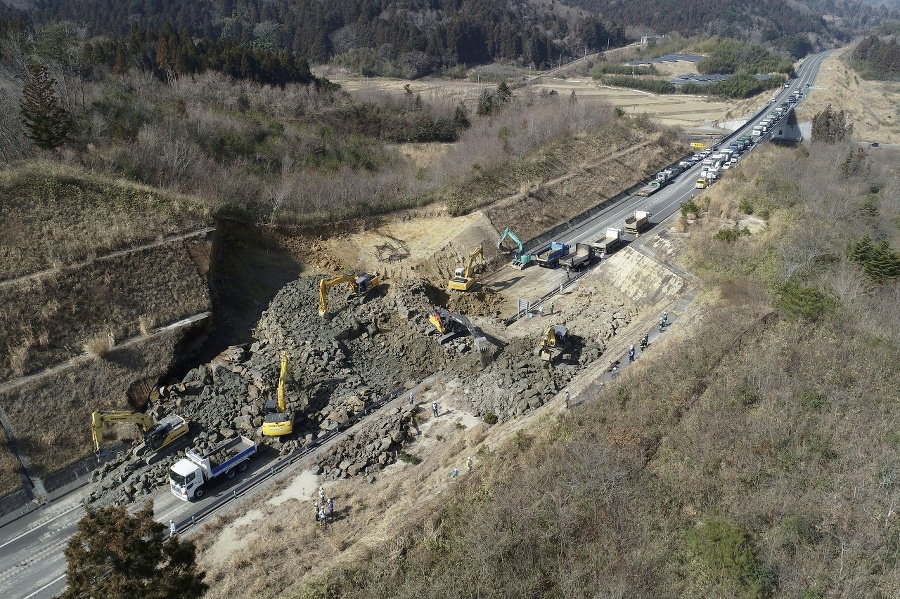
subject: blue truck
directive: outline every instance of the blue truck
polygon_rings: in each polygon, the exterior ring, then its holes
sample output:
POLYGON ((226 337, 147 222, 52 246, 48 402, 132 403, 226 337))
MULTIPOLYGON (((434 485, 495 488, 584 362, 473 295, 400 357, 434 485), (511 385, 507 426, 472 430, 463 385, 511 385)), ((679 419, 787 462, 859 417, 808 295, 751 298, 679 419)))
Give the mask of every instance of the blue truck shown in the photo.
POLYGON ((236 472, 246 470, 247 462, 257 451, 257 444, 252 440, 242 436, 224 441, 204 454, 192 449, 188 449, 184 458, 177 461, 169 470, 170 489, 175 496, 185 501, 202 498, 208 485, 220 478, 233 478, 236 472))
POLYGON ((556 268, 559 264, 560 257, 561 258, 569 253, 569 245, 562 242, 552 241, 549 248, 539 254, 535 260, 539 266, 546 268, 556 268))

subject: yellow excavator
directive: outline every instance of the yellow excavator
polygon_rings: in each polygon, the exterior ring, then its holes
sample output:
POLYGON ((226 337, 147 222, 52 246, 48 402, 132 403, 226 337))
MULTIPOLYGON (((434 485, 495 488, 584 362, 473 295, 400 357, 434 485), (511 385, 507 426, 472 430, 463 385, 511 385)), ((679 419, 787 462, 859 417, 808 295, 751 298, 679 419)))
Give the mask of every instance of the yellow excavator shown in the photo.
POLYGON ((561 353, 568 339, 568 332, 565 326, 559 325, 549 325, 541 339, 540 350, 540 358, 544 361, 551 362, 555 354, 561 353))
POLYGON ((357 275, 348 274, 340 275, 327 279, 321 279, 319 283, 319 296, 320 300, 319 311, 319 316, 324 316, 327 311, 327 297, 330 287, 346 283, 348 286, 349 292, 348 299, 354 297, 365 297, 381 283, 379 275, 372 273, 364 273, 357 275))
POLYGON ((277 400, 268 400, 265 405, 266 413, 262 428, 262 434, 265 436, 277 436, 288 435, 293 432, 294 416, 293 410, 287 410, 284 394, 285 381, 288 373, 288 363, 285 351, 281 351, 281 367, 279 381, 277 389, 277 400))
POLYGON ((473 338, 475 348, 479 351, 483 351, 487 350, 489 345, 487 339, 481 331, 465 316, 442 308, 438 308, 431 313, 429 317, 429 321, 437 330, 441 336, 438 341, 441 345, 451 340, 468 332, 473 338))
POLYGON ((122 410, 99 410, 93 412, 91 417, 92 435, 96 451, 99 455, 101 448, 106 423, 134 423, 144 432, 144 441, 135 448, 135 455, 145 458, 148 463, 164 449, 168 450, 175 447, 178 440, 187 441, 190 430, 188 422, 182 417, 171 413, 157 422, 148 414, 122 410))
POLYGON ((467 291, 474 285, 475 281, 473 277, 474 271, 474 267, 476 259, 480 259, 482 264, 484 264, 483 246, 480 245, 472 251, 469 256, 464 267, 458 267, 455 271, 454 275, 449 281, 449 288, 453 290, 462 291, 467 291))

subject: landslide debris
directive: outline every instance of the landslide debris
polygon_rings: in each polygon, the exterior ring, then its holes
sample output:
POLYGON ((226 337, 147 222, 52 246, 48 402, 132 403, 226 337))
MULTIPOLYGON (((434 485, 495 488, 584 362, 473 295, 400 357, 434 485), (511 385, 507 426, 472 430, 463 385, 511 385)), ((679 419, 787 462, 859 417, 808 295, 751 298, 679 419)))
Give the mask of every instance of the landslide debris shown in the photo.
MULTIPOLYGON (((343 285, 330 290, 326 318, 318 315, 318 277, 302 277, 283 287, 260 317, 250 345, 231 347, 211 361, 188 372, 180 382, 163 386, 152 394, 152 412, 157 418, 173 411, 191 421, 194 447, 202 451, 239 434, 284 455, 321 436, 388 393, 402 389, 440 370, 450 392, 444 401, 462 401, 477 415, 506 421, 543 405, 570 382, 577 372, 602 357, 606 341, 630 320, 631 314, 597 294, 571 315, 569 342, 549 366, 536 355, 542 331, 551 320, 535 319, 518 330, 507 331, 493 316, 499 300, 490 294, 476 293, 454 296, 470 313, 490 315, 475 318, 490 340, 489 351, 477 352, 469 335, 440 346, 434 327, 428 321, 436 291, 424 278, 384 282, 368 301, 346 298, 343 285), (274 397, 278 381, 281 350, 287 353, 290 374, 286 383, 286 403, 297 415, 294 433, 285 439, 261 436, 266 400, 274 397)), ((372 416, 325 451, 318 461, 319 472, 330 478, 369 475, 395 461, 414 428, 415 405, 394 405, 372 416)), ((182 448, 150 466, 126 451, 94 472, 95 486, 88 501, 106 503, 129 502, 167 484, 167 468, 184 453, 182 448)))

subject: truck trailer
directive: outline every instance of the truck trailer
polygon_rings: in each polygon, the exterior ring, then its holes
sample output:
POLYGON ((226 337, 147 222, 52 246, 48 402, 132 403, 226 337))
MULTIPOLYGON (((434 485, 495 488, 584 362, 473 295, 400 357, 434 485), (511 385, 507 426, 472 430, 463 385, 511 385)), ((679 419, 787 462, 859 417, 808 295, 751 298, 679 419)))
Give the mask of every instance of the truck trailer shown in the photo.
POLYGON ((184 458, 177 461, 169 470, 170 489, 175 496, 184 501, 202 498, 208 485, 222 478, 233 478, 236 472, 246 470, 247 462, 257 451, 257 444, 252 440, 241 436, 223 442, 205 453, 201 453, 193 449, 188 449, 184 458))
POLYGON ((634 214, 626 218, 624 222, 624 229, 627 234, 637 234, 648 228, 650 213, 645 211, 636 211, 634 214))
POLYGON ((616 251, 624 242, 621 229, 611 227, 606 229, 605 235, 595 240, 591 243, 596 253, 598 253, 602 256, 608 255, 616 251))
POLYGON ((569 245, 562 242, 552 241, 549 248, 539 254, 535 260, 540 267, 549 268, 556 268, 559 264, 560 257, 561 258, 569 253, 569 245))
POLYGON ((577 243, 574 252, 571 252, 560 259, 560 265, 569 270, 577 270, 589 265, 594 255, 594 249, 590 244, 582 243, 577 243))

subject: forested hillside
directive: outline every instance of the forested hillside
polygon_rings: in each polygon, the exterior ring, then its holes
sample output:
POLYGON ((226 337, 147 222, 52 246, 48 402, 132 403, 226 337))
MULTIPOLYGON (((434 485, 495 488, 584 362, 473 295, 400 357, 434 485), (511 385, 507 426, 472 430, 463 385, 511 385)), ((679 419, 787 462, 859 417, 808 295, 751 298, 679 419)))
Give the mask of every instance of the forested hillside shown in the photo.
POLYGON ((850 40, 850 33, 861 28, 875 26, 890 17, 897 19, 897 13, 882 7, 875 8, 863 5, 851 0, 837 1, 804 0, 798 3, 785 0, 771 0, 764 2, 753 0, 694 0, 688 3, 677 0, 631 0, 624 2, 613 0, 561 0, 564 4, 588 10, 610 23, 625 24, 634 29, 663 34, 677 32, 683 35, 714 35, 764 42, 799 56, 796 51, 809 43, 810 38, 819 43, 850 40), (825 15, 840 17, 839 19, 825 19, 825 15))
POLYGON ((582 52, 586 46, 594 48, 625 41, 620 28, 607 26, 594 18, 565 19, 522 3, 488 0, 346 0, 339 2, 320 2, 316 0, 288 0, 236 2, 205 0, 190 2, 179 0, 122 3, 111 0, 38 0, 29 15, 37 24, 62 20, 84 25, 88 36, 107 35, 126 36, 132 27, 162 30, 168 27, 210 40, 224 38, 251 47, 290 51, 315 62, 326 61, 363 48, 372 53, 366 57, 372 63, 385 58, 401 66, 407 76, 417 76, 448 65, 485 63, 493 60, 514 61, 539 67, 569 48, 582 52))

